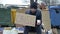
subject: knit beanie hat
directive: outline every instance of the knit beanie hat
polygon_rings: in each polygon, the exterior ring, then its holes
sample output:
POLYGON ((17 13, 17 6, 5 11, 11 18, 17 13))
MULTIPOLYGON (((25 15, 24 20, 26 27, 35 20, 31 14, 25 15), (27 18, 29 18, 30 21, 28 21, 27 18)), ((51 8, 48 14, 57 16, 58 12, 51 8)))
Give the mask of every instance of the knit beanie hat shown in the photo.
POLYGON ((34 2, 30 5, 30 9, 31 8, 37 9, 37 4, 38 3, 34 2))

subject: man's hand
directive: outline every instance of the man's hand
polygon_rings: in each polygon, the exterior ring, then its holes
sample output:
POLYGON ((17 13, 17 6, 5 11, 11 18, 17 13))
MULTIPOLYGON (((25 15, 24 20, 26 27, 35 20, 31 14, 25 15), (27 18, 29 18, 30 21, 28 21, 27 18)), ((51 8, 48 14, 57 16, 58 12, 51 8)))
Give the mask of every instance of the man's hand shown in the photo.
POLYGON ((41 20, 37 20, 37 25, 40 25, 41 24, 41 20))

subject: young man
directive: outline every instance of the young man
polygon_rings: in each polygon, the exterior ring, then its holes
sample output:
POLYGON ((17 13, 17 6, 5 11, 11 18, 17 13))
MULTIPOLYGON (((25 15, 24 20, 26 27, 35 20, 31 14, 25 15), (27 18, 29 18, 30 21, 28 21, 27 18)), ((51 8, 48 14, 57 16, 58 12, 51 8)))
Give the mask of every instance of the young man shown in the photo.
POLYGON ((42 10, 42 9, 46 9, 46 3, 42 1, 41 0, 38 4, 38 8, 42 10))
MULTIPOLYGON (((28 10, 27 9, 26 14, 28 14, 36 16, 36 22, 35 25, 36 23, 35 29, 37 34, 41 34, 41 15, 41 11, 37 9, 37 4, 38 3, 34 2, 30 5, 30 10, 28 10), (39 20, 40 22, 38 24, 37 20, 39 20)), ((29 30, 30 28, 31 30, 31 26, 25 26, 24 34, 28 34, 29 30)))

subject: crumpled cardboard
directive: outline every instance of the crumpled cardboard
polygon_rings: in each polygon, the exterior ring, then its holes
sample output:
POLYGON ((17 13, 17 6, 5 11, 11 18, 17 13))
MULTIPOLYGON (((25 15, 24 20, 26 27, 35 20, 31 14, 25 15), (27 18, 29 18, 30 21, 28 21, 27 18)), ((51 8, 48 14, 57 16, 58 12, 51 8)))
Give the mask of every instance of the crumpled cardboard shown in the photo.
POLYGON ((18 31, 14 28, 13 27, 10 31, 9 27, 8 29, 3 30, 3 34, 18 34, 18 31))

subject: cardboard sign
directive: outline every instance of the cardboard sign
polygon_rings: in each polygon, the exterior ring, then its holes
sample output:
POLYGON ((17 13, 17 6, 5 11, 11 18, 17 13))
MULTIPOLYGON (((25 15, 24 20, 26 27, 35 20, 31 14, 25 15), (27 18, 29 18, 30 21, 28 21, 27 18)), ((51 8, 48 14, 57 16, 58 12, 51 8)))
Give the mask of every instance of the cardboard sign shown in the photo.
POLYGON ((15 24, 19 24, 25 26, 35 26, 36 16, 34 16, 26 14, 20 13, 16 13, 16 15, 15 24))

